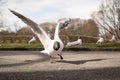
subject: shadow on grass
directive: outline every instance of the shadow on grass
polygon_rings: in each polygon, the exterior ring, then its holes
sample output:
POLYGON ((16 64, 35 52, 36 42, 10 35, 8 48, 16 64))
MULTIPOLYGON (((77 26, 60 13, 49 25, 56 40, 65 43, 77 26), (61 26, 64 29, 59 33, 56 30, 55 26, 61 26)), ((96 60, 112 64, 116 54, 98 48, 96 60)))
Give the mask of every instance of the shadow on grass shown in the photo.
POLYGON ((0 80, 120 80, 120 68, 118 67, 114 68, 110 68, 94 69, 90 69, 86 70, 88 69, 82 70, 64 70, 48 71, 43 71, 27 72, 0 72, 0 80))

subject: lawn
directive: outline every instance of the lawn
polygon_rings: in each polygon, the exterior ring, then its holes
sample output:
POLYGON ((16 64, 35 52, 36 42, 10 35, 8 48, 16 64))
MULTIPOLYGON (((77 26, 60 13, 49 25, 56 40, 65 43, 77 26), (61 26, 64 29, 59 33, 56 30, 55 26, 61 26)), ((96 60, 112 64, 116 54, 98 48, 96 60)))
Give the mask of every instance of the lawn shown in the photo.
POLYGON ((43 46, 39 43, 30 43, 32 44, 24 43, 2 43, 1 45, 0 43, 0 48, 42 48, 43 46))
POLYGON ((120 48, 120 43, 104 43, 100 45, 101 44, 89 43, 84 43, 84 44, 80 46, 83 48, 120 48))
MULTIPOLYGON (((30 43, 32 44, 24 43, 1 43, 0 46, 0 48, 43 48, 42 44, 40 43, 30 43)), ((76 47, 77 48, 120 48, 120 43, 104 43, 101 45, 100 45, 93 43, 83 43, 82 45, 78 46, 67 47, 68 48, 76 47)), ((65 48, 66 48, 66 47, 65 47, 65 48)))

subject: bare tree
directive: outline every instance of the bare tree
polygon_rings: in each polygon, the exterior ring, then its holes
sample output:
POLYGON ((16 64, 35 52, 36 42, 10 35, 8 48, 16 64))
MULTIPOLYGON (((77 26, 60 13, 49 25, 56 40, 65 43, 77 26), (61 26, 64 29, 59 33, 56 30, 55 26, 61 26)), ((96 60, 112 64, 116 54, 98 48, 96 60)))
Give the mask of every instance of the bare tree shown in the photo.
POLYGON ((93 14, 92 16, 93 18, 99 26, 99 28, 105 31, 110 33, 112 36, 114 34, 116 37, 120 39, 120 0, 106 0, 104 3, 103 1, 99 7, 99 11, 94 13, 93 14))
POLYGON ((97 24, 93 21, 95 20, 89 19, 83 22, 85 23, 80 27, 79 28, 78 30, 80 30, 80 33, 78 34, 85 36, 98 37, 99 31, 97 24))

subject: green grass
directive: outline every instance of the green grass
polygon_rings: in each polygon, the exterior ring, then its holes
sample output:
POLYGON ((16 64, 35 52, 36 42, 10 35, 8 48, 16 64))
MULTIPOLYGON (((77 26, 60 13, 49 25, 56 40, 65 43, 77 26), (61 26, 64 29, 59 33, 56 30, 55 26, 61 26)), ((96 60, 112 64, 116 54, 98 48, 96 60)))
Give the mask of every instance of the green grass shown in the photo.
MULTIPOLYGON (((82 45, 78 46, 75 47, 78 48, 120 48, 120 43, 104 43, 100 45, 101 44, 89 43, 83 43, 82 45)), ((72 47, 67 47, 70 48, 74 48, 72 47)))
POLYGON ((87 48, 120 48, 120 43, 104 43, 100 45, 101 44, 89 43, 85 43, 80 47, 87 48))
MULTIPOLYGON (((30 43, 32 44, 24 43, 2 43, 1 45, 0 43, 0 48, 43 48, 42 44, 38 43, 30 43)), ((104 43, 101 45, 100 45, 93 43, 84 43, 80 46, 75 47, 77 48, 120 48, 120 43, 113 43, 115 44, 111 43, 104 43)), ((76 46, 72 46, 74 47, 76 46)), ((67 48, 69 48, 68 46, 67 48)), ((72 48, 71 46, 70 48, 72 48)))
POLYGON ((32 44, 24 43, 2 43, 1 45, 0 43, 0 48, 42 48, 43 46, 39 43, 30 43, 32 44))

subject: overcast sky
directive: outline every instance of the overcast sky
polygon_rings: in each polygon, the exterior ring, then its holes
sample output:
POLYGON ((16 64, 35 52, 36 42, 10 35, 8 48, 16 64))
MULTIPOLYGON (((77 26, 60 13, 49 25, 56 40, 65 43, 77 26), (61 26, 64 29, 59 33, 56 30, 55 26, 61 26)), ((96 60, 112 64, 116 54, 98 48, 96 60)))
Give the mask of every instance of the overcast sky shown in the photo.
POLYGON ((97 11, 99 6, 101 2, 101 0, 0 0, 0 7, 3 7, 12 9, 32 19, 38 23, 47 22, 47 21, 51 22, 56 21, 61 18, 78 18, 87 19, 91 17, 92 12, 97 11))
POLYGON ((97 10, 101 2, 101 0, 4 0, 4 6, 6 6, 7 7, 15 10, 22 13, 23 14, 33 19, 38 22, 50 21, 54 21, 60 18, 66 17, 79 18, 90 18, 90 16, 92 12, 97 10))

